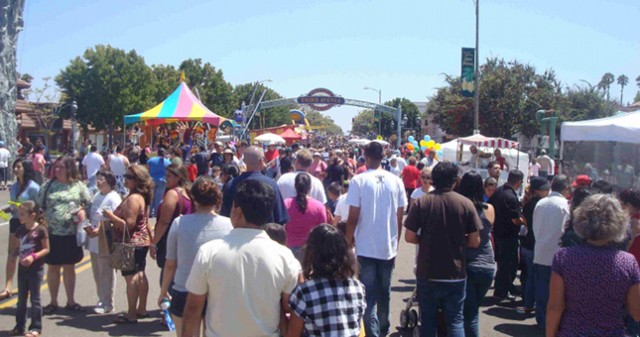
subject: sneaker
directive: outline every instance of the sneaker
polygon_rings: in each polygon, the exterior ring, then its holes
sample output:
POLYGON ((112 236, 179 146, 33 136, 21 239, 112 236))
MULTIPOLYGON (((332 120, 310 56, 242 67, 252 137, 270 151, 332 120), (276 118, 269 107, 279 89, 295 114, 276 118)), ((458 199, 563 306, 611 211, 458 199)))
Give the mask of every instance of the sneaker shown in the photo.
POLYGON ((520 314, 524 314, 528 315, 533 313, 535 312, 535 308, 531 308, 519 307, 516 310, 516 312, 520 314))
POLYGON ((114 311, 114 308, 111 306, 96 305, 98 306, 94 307, 93 312, 97 314, 106 314, 110 313, 114 311))

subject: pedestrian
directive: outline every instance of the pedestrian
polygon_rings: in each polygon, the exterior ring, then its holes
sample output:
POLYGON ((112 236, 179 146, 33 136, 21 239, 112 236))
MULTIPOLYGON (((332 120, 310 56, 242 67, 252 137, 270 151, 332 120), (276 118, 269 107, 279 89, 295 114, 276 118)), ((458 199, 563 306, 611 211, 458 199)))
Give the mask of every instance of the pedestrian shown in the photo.
POLYGON ((197 174, 199 176, 206 175, 208 171, 208 165, 210 156, 203 145, 199 145, 199 152, 193 156, 196 158, 197 174))
POLYGON ((424 195, 434 190, 432 177, 431 173, 432 169, 425 166, 420 172, 419 179, 421 184, 420 188, 417 188, 411 193, 409 201, 410 207, 409 205, 409 209, 415 202, 417 200, 424 195))
POLYGON ((549 299, 546 320, 546 335, 562 337, 571 336, 625 336, 622 307, 624 306, 634 320, 640 320, 640 269, 634 257, 628 253, 614 247, 625 239, 627 231, 628 217, 614 196, 605 194, 597 194, 589 197, 575 210, 573 224, 577 234, 586 240, 586 244, 561 249, 554 255, 549 287, 549 299))
POLYGON ((265 159, 263 150, 259 147, 255 146, 250 146, 244 153, 243 159, 246 170, 237 177, 233 179, 229 186, 224 190, 223 197, 223 202, 221 208, 220 214, 224 216, 230 216, 237 187, 243 180, 257 180, 265 183, 272 187, 275 191, 275 200, 273 209, 271 210, 268 222, 275 222, 284 225, 290 220, 281 194, 275 181, 261 173, 266 167, 265 159))
POLYGON ((4 141, 0 140, 0 190, 7 190, 7 182, 9 177, 8 170, 9 160, 11 156, 10 152, 6 149, 4 141))
POLYGON ((327 214, 324 206, 321 202, 310 197, 309 192, 311 188, 311 176, 307 173, 300 173, 295 178, 296 196, 293 198, 288 198, 284 200, 290 220, 286 223, 285 228, 288 240, 287 245, 300 262, 304 256, 303 248, 306 244, 308 235, 313 228, 318 225, 327 222, 327 214))
POLYGON ((50 253, 44 258, 48 266, 47 271, 47 282, 50 293, 50 304, 44 307, 43 311, 46 316, 58 311, 58 295, 62 271, 64 276, 63 281, 67 299, 65 310, 75 312, 83 311, 81 305, 76 302, 74 297, 76 281, 76 272, 75 265, 81 261, 84 255, 82 247, 83 243, 77 239, 78 223, 82 223, 88 216, 90 211, 91 199, 87 186, 83 183, 74 158, 67 155, 57 158, 53 165, 54 177, 41 186, 37 199, 37 204, 44 212, 50 243, 50 253), (78 222, 74 221, 74 210, 78 222))
POLYGON ((501 186, 503 183, 500 178, 501 172, 502 170, 499 162, 495 161, 491 161, 487 166, 488 174, 489 177, 495 179, 497 183, 496 186, 501 186))
POLYGON ((22 225, 16 232, 16 237, 20 242, 19 248, 12 253, 19 257, 20 262, 18 270, 18 300, 16 314, 16 325, 10 333, 11 336, 22 335, 29 337, 38 337, 42 332, 42 315, 40 291, 44 273, 44 258, 49 252, 49 244, 48 233, 45 226, 40 225, 37 219, 39 210, 33 201, 25 201, 19 207, 19 217, 22 225), (30 298, 31 306, 31 323, 25 335, 25 330, 27 314, 27 298, 30 298))
POLYGON ((85 169, 85 176, 88 181, 88 188, 90 192, 96 192, 96 174, 105 163, 103 157, 97 151, 97 146, 95 147, 91 147, 90 152, 82 159, 82 164, 85 169))
MULTIPOLYGON (((493 235, 495 247, 495 254, 497 265, 497 270, 494 287, 494 297, 500 300, 513 300, 518 293, 513 283, 516 277, 519 262, 518 255, 520 226, 524 223, 521 213, 521 205, 516 192, 521 186, 525 175, 520 170, 513 170, 509 172, 508 178, 506 183, 496 189, 496 191, 488 201, 495 208, 495 221, 493 231, 493 235)), ((499 171, 499 164, 495 161, 492 168, 499 171)))
MULTIPOLYGON (((18 158, 14 162, 12 167, 16 181, 10 188, 9 196, 9 200, 16 203, 21 203, 28 200, 35 201, 37 197, 40 187, 34 180, 34 172, 32 162, 26 161, 22 158, 18 158)), ((13 253, 20 243, 14 235, 21 224, 19 218, 17 205, 13 205, 3 211, 11 211, 12 217, 9 221, 9 232, 6 268, 5 273, 5 288, 0 294, 0 301, 12 296, 12 291, 13 279, 16 268, 17 258, 13 253)))
POLYGON ((128 158, 122 154, 122 146, 118 145, 116 148, 115 153, 108 156, 107 165, 115 177, 116 181, 116 185, 115 189, 121 196, 125 196, 128 194, 128 190, 124 186, 124 174, 126 173, 126 169, 131 165, 128 158))
POLYGON ((145 273, 146 263, 146 258, 150 243, 150 230, 148 226, 148 215, 147 206, 153 198, 154 189, 153 182, 146 168, 141 165, 135 165, 128 168, 125 175, 126 185, 130 193, 114 211, 103 209, 103 215, 112 222, 113 232, 113 242, 127 242, 135 247, 134 256, 134 270, 121 270, 122 275, 125 279, 128 308, 126 312, 119 314, 113 322, 117 324, 124 324, 137 323, 138 319, 149 317, 146 306, 149 289, 148 281, 145 273))
POLYGON ((366 298, 367 306, 364 317, 365 332, 367 336, 387 336, 390 327, 389 316, 390 284, 399 242, 402 231, 402 220, 407 201, 402 180, 398 177, 380 167, 383 155, 383 146, 377 142, 371 142, 366 145, 364 153, 366 162, 367 171, 353 177, 350 182, 346 201, 350 208, 347 222, 346 237, 349 242, 355 242, 356 255, 360 268, 359 278, 366 288, 366 298))
POLYGON ((406 219, 404 226, 406 227, 405 239, 408 243, 417 244, 419 248, 416 274, 421 323, 421 336, 435 337, 437 328, 436 317, 441 303, 444 308, 444 315, 450 337, 465 337, 463 307, 466 295, 465 290, 467 280, 466 255, 466 247, 478 248, 481 242, 480 231, 483 227, 477 210, 472 201, 452 190, 457 182, 458 166, 450 162, 444 161, 437 164, 432 171, 435 191, 417 200, 406 219))
MULTIPOLYGON (((407 199, 411 199, 410 198, 414 190, 418 187, 417 182, 419 179, 421 172, 416 166, 416 158, 412 156, 409 159, 408 165, 404 167, 400 176, 403 182, 404 188, 406 195, 407 199)), ((406 211, 408 212, 410 211, 411 203, 406 211)))
POLYGON ((551 268, 554 255, 560 248, 560 241, 566 224, 570 217, 570 212, 568 199, 570 196, 571 190, 570 181, 567 176, 561 174, 556 176, 552 179, 551 186, 551 194, 547 197, 539 201, 534 210, 532 228, 535 234, 534 260, 535 276, 535 296, 536 320, 538 327, 545 329, 546 312, 549 295, 549 283, 552 271, 551 268))
POLYGON ((149 217, 153 218, 157 216, 157 211, 164 195, 166 188, 166 169, 171 163, 169 160, 165 158, 166 153, 164 148, 159 148, 155 157, 148 159, 147 164, 148 173, 153 180, 154 189, 153 194, 153 198, 150 205, 149 213, 149 217))
MULTIPOLYGON (((318 152, 314 152, 313 155, 313 160, 309 168, 308 167, 308 172, 314 176, 322 181, 324 178, 326 174, 327 165, 322 159, 322 155, 318 152)), ((296 156, 297 158, 297 153, 296 156)))
POLYGON ((549 195, 550 185, 546 178, 537 176, 532 176, 530 182, 529 189, 532 197, 524 204, 522 213, 525 220, 525 224, 527 228, 527 232, 525 236, 520 236, 521 252, 525 267, 524 271, 523 296, 523 308, 517 309, 522 313, 529 314, 535 311, 535 269, 534 260, 535 236, 533 227, 534 221, 534 210, 538 202, 549 195))
POLYGON ((554 175, 554 160, 546 154, 548 153, 544 149, 540 151, 540 156, 536 157, 536 161, 540 166, 540 167, 538 171, 539 176, 546 178, 548 178, 554 175))
POLYGON ((167 167, 165 178, 167 187, 157 212, 158 216, 151 241, 150 250, 150 256, 155 259, 158 266, 161 270, 160 284, 162 284, 162 271, 165 265, 167 238, 170 227, 174 220, 182 215, 193 213, 194 207, 190 193, 191 184, 188 178, 188 173, 185 167, 172 164, 167 167))
POLYGON ((216 211, 222 201, 222 195, 217 185, 210 176, 200 176, 189 190, 196 208, 194 213, 185 215, 175 219, 169 228, 166 243, 166 261, 164 265, 160 293, 158 300, 159 307, 165 299, 170 298, 171 302, 170 309, 176 328, 177 337, 182 336, 182 321, 187 295, 186 282, 193 262, 199 248, 206 243, 213 240, 220 239, 229 233, 233 228, 229 218, 218 215, 216 211))
POLYGON ((111 237, 111 226, 105 226, 106 219, 102 213, 102 209, 115 210, 122 200, 120 195, 116 190, 117 183, 115 175, 111 171, 101 170, 96 175, 96 183, 98 191, 93 198, 89 218, 92 227, 86 229, 89 238, 87 248, 90 252, 92 271, 97 290, 98 300, 96 305, 93 309, 93 313, 102 314, 113 312, 114 308, 115 271, 111 266, 110 251, 107 236, 111 237))
POLYGON ((289 304, 292 312, 286 335, 288 337, 299 337, 303 335, 316 337, 331 336, 359 337, 361 330, 361 322, 366 306, 364 286, 357 279, 357 263, 354 255, 344 235, 335 227, 328 224, 323 224, 314 228, 309 235, 303 261, 303 276, 305 281, 297 285, 290 297, 289 304))
POLYGON ((312 163, 314 159, 311 152, 306 149, 298 150, 294 163, 295 172, 284 173, 277 181, 278 188, 284 199, 294 197, 296 196, 295 181, 296 176, 304 172, 311 174, 311 185, 310 196, 315 199, 323 203, 327 202, 324 186, 321 180, 314 176, 311 170, 312 163))
POLYGON ((466 294, 463 311, 464 315, 464 322, 465 336, 470 337, 479 337, 479 309, 489 288, 493 280, 495 273, 494 251, 491 242, 491 234, 493 223, 495 219, 495 212, 493 206, 484 202, 483 197, 484 193, 482 177, 474 171, 469 171, 462 178, 457 189, 458 193, 466 197, 473 202, 475 209, 479 216, 483 227, 480 231, 480 245, 476 248, 470 247, 466 247, 466 271, 467 275, 466 294))
POLYGON ((485 179, 484 184, 484 203, 488 202, 489 198, 494 194, 497 188, 497 183, 498 183, 496 179, 491 177, 489 177, 485 179))
POLYGON ((33 158, 30 160, 32 161, 35 174, 35 182, 39 184, 39 185, 43 185, 46 176, 45 173, 46 160, 44 158, 44 148, 41 146, 36 146, 34 149, 33 158))
MULTIPOLYGON (((288 298, 297 284, 300 273, 300 265, 289 249, 272 240, 263 229, 271 217, 276 199, 276 188, 261 180, 255 179, 245 179, 236 186, 232 201, 231 222, 234 228, 223 239, 210 241, 199 248, 185 285, 188 293, 183 315, 183 336, 195 336, 206 305, 206 336, 234 337, 239 336, 275 336, 286 333, 278 330, 288 298)), ((245 158, 248 168, 253 165, 256 149, 253 145, 246 151, 245 158)))

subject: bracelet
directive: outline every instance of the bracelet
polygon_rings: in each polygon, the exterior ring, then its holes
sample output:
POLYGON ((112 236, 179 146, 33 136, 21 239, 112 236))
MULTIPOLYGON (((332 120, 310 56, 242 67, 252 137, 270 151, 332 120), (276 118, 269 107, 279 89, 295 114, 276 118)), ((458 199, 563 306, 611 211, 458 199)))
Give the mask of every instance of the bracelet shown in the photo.
POLYGON ((38 258, 38 257, 36 253, 31 253, 30 255, 33 259, 35 262, 38 258))

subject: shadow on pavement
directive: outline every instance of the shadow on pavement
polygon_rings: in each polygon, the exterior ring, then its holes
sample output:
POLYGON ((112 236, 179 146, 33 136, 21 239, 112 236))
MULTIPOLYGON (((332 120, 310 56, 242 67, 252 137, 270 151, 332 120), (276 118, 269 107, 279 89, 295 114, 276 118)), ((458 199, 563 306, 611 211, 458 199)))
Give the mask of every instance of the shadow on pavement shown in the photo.
POLYGON ((534 325, 529 325, 510 323, 505 323, 503 324, 499 324, 494 327, 494 330, 510 336, 525 337, 542 337, 546 335, 543 330, 538 328, 534 325))
POLYGON ((402 283, 415 285, 416 284, 416 280, 414 279, 399 279, 398 282, 402 283))
MULTIPOLYGON (((85 331, 89 334, 91 332, 106 332, 111 336, 160 336, 160 332, 167 331, 167 328, 160 324, 159 311, 149 311, 151 318, 139 319, 137 323, 129 324, 116 324, 112 321, 117 317, 117 313, 113 314, 99 315, 86 312, 69 315, 57 315, 49 316, 49 321, 59 326, 66 327, 71 327, 85 331)), ((46 333, 46 325, 44 329, 46 333)))
POLYGON ((413 286, 392 286, 391 289, 392 292, 413 292, 413 291, 415 287, 413 286))
POLYGON ((532 316, 518 313, 514 308, 498 307, 492 307, 483 311, 485 314, 503 319, 514 321, 523 321, 532 316))

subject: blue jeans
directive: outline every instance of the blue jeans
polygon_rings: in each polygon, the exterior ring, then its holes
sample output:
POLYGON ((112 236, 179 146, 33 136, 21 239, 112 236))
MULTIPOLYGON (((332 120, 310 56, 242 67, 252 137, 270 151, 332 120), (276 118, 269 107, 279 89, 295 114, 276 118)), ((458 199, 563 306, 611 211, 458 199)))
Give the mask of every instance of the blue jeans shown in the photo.
POLYGON ((495 248, 495 257, 497 264, 497 271, 495 279, 495 285, 494 296, 501 297, 505 297, 510 293, 515 293, 515 287, 513 283, 516 277, 518 266, 518 237, 509 238, 494 238, 495 248))
POLYGON ((34 268, 23 268, 21 265, 18 270, 18 299, 16 315, 16 327, 20 329, 24 329, 26 325, 27 311, 27 298, 30 298, 31 304, 31 322, 28 331, 34 330, 40 332, 42 331, 42 316, 41 295, 40 290, 44 272, 44 267, 34 268))
POLYGON ((166 188, 166 181, 154 181, 154 193, 152 203, 150 207, 149 214, 150 217, 156 217, 158 208, 163 198, 164 193, 166 188))
POLYGON ((421 325, 420 331, 422 337, 436 337, 437 331, 437 312, 439 307, 443 309, 448 332, 448 337, 465 337, 464 324, 463 309, 466 293, 466 279, 458 282, 438 282, 430 281, 424 282, 418 281, 418 298, 420 311, 421 325))
POLYGON ((526 271, 526 278, 524 284, 523 300, 524 304, 523 304, 526 309, 534 308, 535 294, 535 280, 534 255, 534 251, 525 248, 521 248, 522 254, 525 261, 526 271))
POLYGON ((549 295, 549 285, 551 274, 551 267, 538 264, 535 264, 535 293, 536 321, 539 327, 544 329, 546 326, 546 311, 549 295))
POLYGON ((388 260, 383 260, 359 256, 357 257, 360 267, 360 280, 364 285, 366 294, 365 298, 367 306, 363 319, 365 327, 365 332, 367 337, 373 337, 386 336, 390 330, 389 313, 391 278, 395 263, 395 258, 388 260))
POLYGON ((479 337, 479 309, 482 302, 491 285, 494 277, 495 269, 481 269, 467 268, 466 297, 464 303, 464 328, 466 337, 479 337))

